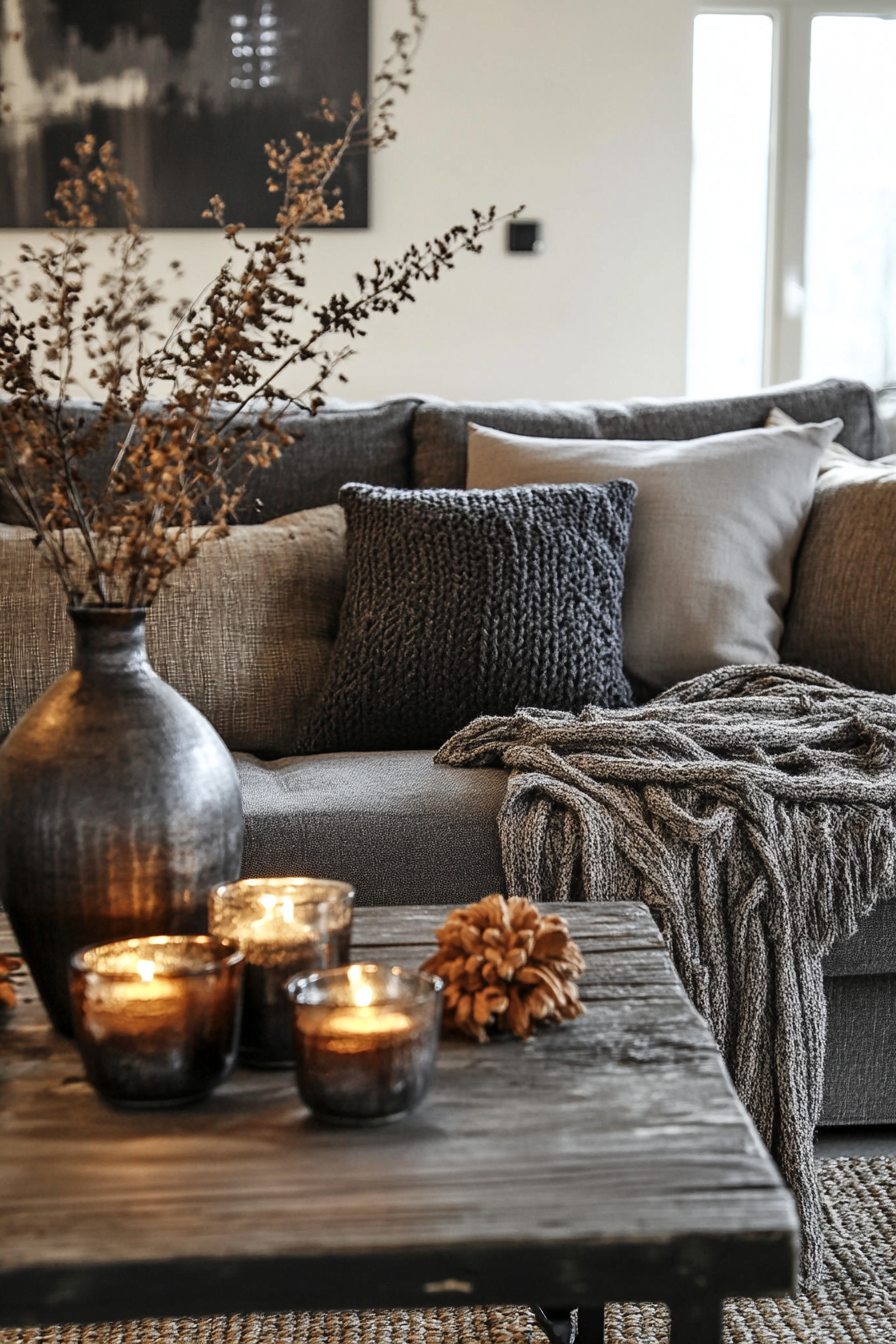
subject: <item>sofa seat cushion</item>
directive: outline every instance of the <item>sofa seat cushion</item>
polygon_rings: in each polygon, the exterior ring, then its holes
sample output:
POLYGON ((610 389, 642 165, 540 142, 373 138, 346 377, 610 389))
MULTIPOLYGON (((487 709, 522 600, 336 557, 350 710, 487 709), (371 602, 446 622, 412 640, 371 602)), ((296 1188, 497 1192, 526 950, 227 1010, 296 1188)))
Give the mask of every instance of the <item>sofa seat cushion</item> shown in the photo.
POLYGON ((389 751, 365 753, 350 752, 289 758, 270 763, 242 753, 235 757, 242 787, 245 824, 243 876, 307 875, 349 881, 355 886, 357 905, 462 904, 505 889, 496 817, 506 792, 507 772, 496 768, 463 770, 434 765, 430 751, 389 751))
POLYGON ((824 989, 827 1006, 827 1037, 824 1070, 824 1093, 819 1124, 823 1126, 892 1125, 896 1122, 896 1015, 893 1010, 896 982, 891 975, 825 977, 824 989))
MULTIPOLYGON (((496 817, 505 796, 508 773, 498 768, 459 769, 435 764, 429 751, 390 751, 365 753, 351 752, 288 758, 270 763, 244 753, 235 756, 242 789, 246 831, 243 864, 243 876, 310 875, 353 882, 358 905, 423 904, 428 903, 463 904, 494 891, 506 891, 496 817)), ((824 960, 825 977, 855 977, 896 974, 896 900, 883 902, 862 921, 855 936, 838 944, 824 960)))
POLYGON ((888 899, 880 902, 871 912, 860 921, 857 931, 852 937, 836 944, 823 962, 824 977, 852 977, 896 974, 896 899, 888 899))

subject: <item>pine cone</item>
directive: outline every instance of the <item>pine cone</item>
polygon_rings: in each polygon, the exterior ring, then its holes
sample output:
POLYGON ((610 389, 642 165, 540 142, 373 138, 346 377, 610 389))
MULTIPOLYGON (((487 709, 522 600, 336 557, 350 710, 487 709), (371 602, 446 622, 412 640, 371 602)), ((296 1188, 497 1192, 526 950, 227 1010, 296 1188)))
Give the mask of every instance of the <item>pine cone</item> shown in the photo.
POLYGON ((0 1012, 14 1008, 16 1004, 16 995, 14 987, 11 981, 11 974, 21 968, 22 964, 20 959, 12 956, 0 955, 0 1012))
POLYGON ((584 961, 576 944, 570 939, 566 922, 558 915, 542 916, 529 900, 493 894, 476 903, 453 910, 435 935, 440 947, 420 967, 444 979, 445 1022, 482 1043, 488 1039, 486 1028, 494 1024, 498 1030, 508 1030, 527 1040, 537 1021, 553 1022, 577 1017, 584 1012, 574 981, 584 971, 584 961))

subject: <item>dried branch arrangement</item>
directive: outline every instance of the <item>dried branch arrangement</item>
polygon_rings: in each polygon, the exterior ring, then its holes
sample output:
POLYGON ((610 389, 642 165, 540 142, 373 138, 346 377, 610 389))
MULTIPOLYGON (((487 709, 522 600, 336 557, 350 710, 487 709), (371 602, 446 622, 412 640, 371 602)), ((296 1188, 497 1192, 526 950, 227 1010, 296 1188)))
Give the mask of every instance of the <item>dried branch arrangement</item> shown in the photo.
POLYGON ((438 280, 461 252, 480 252, 482 237, 497 223, 494 207, 389 263, 375 261, 369 274, 355 276, 354 288, 314 308, 304 296, 310 226, 326 225, 344 217, 335 176, 347 153, 383 150, 395 138, 396 95, 407 90, 426 21, 417 0, 410 0, 411 30, 396 32, 367 102, 356 95, 343 117, 325 100, 318 116, 332 138, 319 143, 307 134, 266 147, 270 191, 280 198, 272 236, 250 243, 242 239, 243 225, 228 222, 224 202, 214 197, 205 214, 222 228, 230 254, 215 278, 194 301, 175 308, 167 339, 153 337, 151 311, 162 301, 158 286, 146 279, 151 247, 141 230, 136 187, 121 171, 112 146, 87 137, 63 164, 49 243, 41 248, 23 245, 20 262, 33 278, 24 293, 40 315, 28 321, 15 308, 16 291, 25 283, 20 273, 0 277, 0 483, 10 494, 58 572, 71 604, 148 606, 169 574, 192 558, 201 544, 225 533, 249 471, 269 465, 292 440, 280 424, 288 408, 319 409, 323 387, 353 350, 370 318, 412 301, 419 284, 438 280), (109 244, 110 261, 92 300, 87 301, 88 236, 115 202, 126 223, 109 244), (67 400, 77 391, 76 354, 86 355, 103 397, 98 416, 87 418, 67 400), (307 385, 297 398, 282 388, 282 377, 298 365, 307 369, 307 385))
POLYGON ((535 905, 524 899, 493 894, 478 902, 452 911, 445 924, 435 932, 439 947, 420 968, 438 975, 445 981, 444 997, 445 1023, 482 1043, 488 1039, 488 1028, 507 1030, 526 1040, 537 1022, 555 1022, 580 1016, 584 1011, 574 982, 584 970, 584 961, 576 944, 571 940, 566 923, 560 915, 541 915, 535 905))

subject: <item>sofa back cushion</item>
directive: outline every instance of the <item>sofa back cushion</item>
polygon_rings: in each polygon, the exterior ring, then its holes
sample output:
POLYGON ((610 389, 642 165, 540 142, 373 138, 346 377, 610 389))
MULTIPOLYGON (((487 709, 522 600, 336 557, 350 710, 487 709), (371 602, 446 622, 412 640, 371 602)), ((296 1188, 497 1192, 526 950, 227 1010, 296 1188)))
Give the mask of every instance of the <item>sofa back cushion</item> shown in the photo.
MULTIPOLYGON (((420 398, 398 397, 377 402, 355 403, 333 400, 313 416, 297 409, 281 416, 279 424, 294 439, 270 467, 256 470, 248 477, 244 497, 236 512, 236 521, 242 524, 263 523, 289 513, 337 503, 340 487, 350 480, 395 487, 409 486, 412 482, 413 420, 420 398)), ((112 464, 125 431, 123 424, 109 426, 104 447, 79 463, 79 469, 92 494, 97 495, 112 464)), ((99 416, 99 403, 72 399, 67 405, 70 422, 89 428, 99 416)), ((25 521, 8 493, 0 486, 0 523, 20 524, 25 521)), ((213 500, 198 512, 198 522, 209 522, 213 500)), ((214 409, 218 419, 230 414, 231 406, 221 403, 214 409)), ((255 417, 246 415, 235 423, 253 427, 255 417)))
POLYGON ((845 453, 828 458, 829 464, 819 477, 812 508, 795 566, 793 594, 787 613, 781 648, 781 660, 808 666, 858 687, 896 695, 896 459, 872 463, 850 460, 845 453))
POLYGON ((470 426, 468 486, 489 489, 540 482, 631 480, 638 486, 626 569, 623 611, 625 666, 643 689, 654 692, 726 664, 777 663, 783 611, 790 594, 792 564, 810 508, 821 455, 842 425, 838 419, 816 425, 743 431, 685 441, 573 440, 530 438, 470 426))
MULTIPOLYGON (((98 495, 112 466, 126 431, 124 425, 113 425, 107 431, 103 446, 88 457, 78 460, 78 472, 93 497, 98 495)), ((101 409, 99 403, 88 399, 71 398, 66 401, 61 419, 74 434, 89 431, 99 419, 101 409)), ((0 525, 23 525, 26 521, 8 491, 0 484, 0 525)))
POLYGON ((772 407, 778 407, 801 425, 838 418, 844 422, 838 441, 864 459, 876 458, 890 451, 887 433, 877 414, 874 393, 866 384, 852 380, 832 378, 815 383, 794 382, 745 396, 711 399, 638 399, 619 404, 592 402, 598 424, 599 438, 643 440, 683 440, 763 427, 772 407))
POLYGON ((595 418, 592 407, 586 402, 550 402, 521 400, 491 403, 458 403, 428 398, 417 409, 414 424, 413 484, 418 488, 465 488, 467 472, 467 428, 472 423, 515 434, 554 438, 597 438, 595 418))
POLYGON ((247 479, 245 494, 236 511, 236 521, 243 524, 268 522, 285 514, 337 503, 341 487, 350 480, 400 488, 412 485, 413 421, 419 398, 399 397, 376 403, 330 402, 314 416, 301 412, 283 416, 279 424, 294 440, 268 468, 255 470, 247 479))
MULTIPOLYGON (((229 747, 269 757, 292 753, 328 669, 345 585, 344 520, 340 506, 333 505, 285 518, 264 527, 233 527, 229 536, 202 546, 196 559, 173 575, 150 609, 146 628, 148 655, 157 672, 206 715, 229 747)), ((0 616, 0 736, 5 735, 24 712, 69 666, 74 645, 62 587, 46 560, 35 550, 30 530, 0 525, 0 569, 3 589, 0 616)))
POLYGON ((685 440, 763 426, 770 410, 777 405, 800 423, 821 422, 838 416, 845 423, 839 441, 863 459, 873 459, 890 451, 886 433, 876 413, 874 395, 865 384, 850 380, 830 379, 815 384, 788 384, 748 396, 710 400, 680 399, 642 399, 625 401, 455 403, 433 399, 423 400, 415 416, 413 482, 418 487, 462 488, 467 476, 467 423, 517 434, 549 438, 653 440, 685 440))

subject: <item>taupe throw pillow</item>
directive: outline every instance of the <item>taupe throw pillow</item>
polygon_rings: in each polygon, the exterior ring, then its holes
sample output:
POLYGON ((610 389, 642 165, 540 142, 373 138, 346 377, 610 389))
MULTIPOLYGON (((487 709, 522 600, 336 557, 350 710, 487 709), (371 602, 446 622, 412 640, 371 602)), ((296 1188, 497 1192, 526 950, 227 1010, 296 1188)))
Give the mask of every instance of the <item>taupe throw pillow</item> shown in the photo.
POLYGON ((441 490, 402 491, 359 485, 345 486, 340 494, 347 520, 347 587, 332 668, 301 749, 308 752, 434 748, 478 714, 506 715, 520 706, 578 710, 590 702, 616 708, 632 703, 621 660, 621 605, 624 562, 635 488, 630 482, 485 491, 441 490))
MULTIPOLYGON (((228 537, 203 545, 196 559, 175 574, 153 604, 147 620, 147 649, 155 670, 208 717, 230 749, 283 756, 293 752, 310 707, 327 675, 345 583, 344 517, 338 504, 276 519, 264 526, 235 526, 228 537)), ((28 528, 0 526, 0 735, 5 735, 34 700, 70 665, 73 643, 62 584, 34 547, 28 528)))
POLYGON ((795 568, 793 596, 787 611, 781 650, 782 660, 810 667, 860 688, 896 695, 896 461, 892 458, 871 462, 845 457, 830 463, 817 482, 813 505, 795 568))
POLYGON ((836 419, 821 424, 741 431, 684 441, 564 440, 517 436, 469 426, 467 487, 492 489, 538 482, 605 481, 623 476, 638 485, 626 571, 623 616, 625 665, 629 673, 654 692, 722 665, 778 662, 783 611, 790 594, 792 564, 810 508, 821 456, 843 425, 836 419))
MULTIPOLYGON (((835 441, 824 452, 819 469, 820 475, 831 468, 844 465, 860 467, 870 460, 856 455, 840 443, 835 441)), ((765 423, 766 427, 797 427, 800 423, 777 406, 773 406, 766 417, 765 423)), ((896 464, 896 453, 871 459, 874 465, 896 464)))

